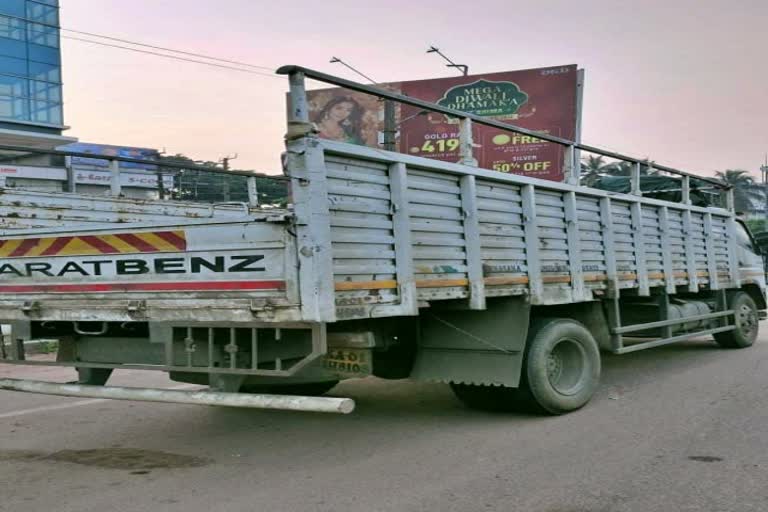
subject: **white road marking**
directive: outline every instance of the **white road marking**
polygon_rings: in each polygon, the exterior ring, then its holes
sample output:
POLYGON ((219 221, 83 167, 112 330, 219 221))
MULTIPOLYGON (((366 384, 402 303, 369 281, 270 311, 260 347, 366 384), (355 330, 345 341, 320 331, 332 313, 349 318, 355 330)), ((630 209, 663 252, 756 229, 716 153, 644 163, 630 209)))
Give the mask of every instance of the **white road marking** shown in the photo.
MULTIPOLYGON (((88 400, 84 400, 62 404, 51 405, 25 409, 0 414, 0 419, 9 418, 44 412, 54 411, 85 406, 112 401, 107 399, 90 399, 88 400)), ((178 390, 189 389, 200 387, 198 385, 190 384, 183 384, 162 389, 178 390)))
POLYGON ((109 401, 105 399, 90 399, 62 404, 45 406, 27 409, 19 410, 7 413, 0 414, 0 419, 7 418, 16 417, 40 412, 44 412, 79 407, 109 401))

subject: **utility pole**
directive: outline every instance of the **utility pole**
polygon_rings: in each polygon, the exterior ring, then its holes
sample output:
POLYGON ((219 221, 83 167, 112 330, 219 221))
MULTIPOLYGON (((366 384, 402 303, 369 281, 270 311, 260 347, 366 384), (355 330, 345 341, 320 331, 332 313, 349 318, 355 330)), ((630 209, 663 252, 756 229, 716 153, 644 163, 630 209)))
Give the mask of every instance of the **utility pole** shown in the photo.
POLYGON ((389 100, 384 100, 384 119, 383 142, 383 149, 387 151, 396 151, 396 137, 397 131, 395 105, 393 101, 389 100))
POLYGON ((440 49, 434 46, 430 46, 426 53, 435 53, 441 57, 449 63, 445 67, 455 68, 459 70, 464 76, 468 76, 469 69, 468 65, 462 64, 458 64, 454 62, 444 54, 442 53, 440 49))
MULTIPOLYGON (((229 175, 223 175, 222 177, 223 181, 222 185, 223 197, 224 202, 229 202, 231 199, 230 184, 229 175)), ((226 171, 230 170, 230 161, 239 158, 237 153, 232 156, 227 156, 222 158, 221 161, 223 169, 226 171)))

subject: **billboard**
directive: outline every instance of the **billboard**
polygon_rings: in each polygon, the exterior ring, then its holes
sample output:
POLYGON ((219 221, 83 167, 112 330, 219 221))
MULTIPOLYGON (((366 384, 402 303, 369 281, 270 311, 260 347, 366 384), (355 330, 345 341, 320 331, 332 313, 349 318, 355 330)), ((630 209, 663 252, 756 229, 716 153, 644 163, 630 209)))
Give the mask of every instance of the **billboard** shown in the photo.
MULTIPOLYGON (((569 140, 575 140, 577 136, 578 109, 576 64, 525 70, 383 84, 385 88, 412 97, 569 140)), ((475 124, 473 128, 474 156, 482 168, 552 180, 562 181, 564 150, 560 146, 532 137, 475 124)), ((322 138, 376 147, 384 127, 383 102, 370 95, 335 88, 307 92, 311 119, 322 138)), ((397 105, 396 122, 399 133, 399 152, 451 162, 459 161, 459 121, 433 112, 426 113, 416 107, 397 105)))
MULTIPOLYGON (((383 104, 377 97, 353 92, 339 88, 307 91, 307 97, 309 105, 310 121, 314 123, 321 138, 369 146, 378 146, 378 135, 383 129, 383 104)), ((398 87, 394 92, 400 92, 398 87)))
MULTIPOLYGON (((97 156, 115 156, 127 158, 146 160, 157 160, 160 154, 156 149, 146 148, 120 146, 77 142, 58 147, 58 150, 93 154, 94 158, 82 157, 71 157, 71 164, 74 169, 97 169, 101 168, 105 169, 109 169, 109 161, 103 159, 95 158, 97 156)), ((151 164, 124 162, 120 162, 119 166, 121 169, 156 170, 156 166, 151 164)))

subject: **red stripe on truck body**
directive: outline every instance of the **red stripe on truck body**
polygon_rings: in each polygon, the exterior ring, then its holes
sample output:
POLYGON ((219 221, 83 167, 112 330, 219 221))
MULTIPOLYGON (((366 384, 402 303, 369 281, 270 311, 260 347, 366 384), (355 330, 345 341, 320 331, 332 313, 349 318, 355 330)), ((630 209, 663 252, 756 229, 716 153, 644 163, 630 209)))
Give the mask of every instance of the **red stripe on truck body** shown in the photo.
POLYGON ((198 291, 202 292, 217 291, 279 290, 285 290, 285 281, 277 280, 267 280, 263 281, 209 281, 138 283, 104 283, 82 284, 52 284, 14 285, 0 285, 0 292, 21 293, 77 293, 121 292, 144 291, 152 292, 171 291, 198 291))

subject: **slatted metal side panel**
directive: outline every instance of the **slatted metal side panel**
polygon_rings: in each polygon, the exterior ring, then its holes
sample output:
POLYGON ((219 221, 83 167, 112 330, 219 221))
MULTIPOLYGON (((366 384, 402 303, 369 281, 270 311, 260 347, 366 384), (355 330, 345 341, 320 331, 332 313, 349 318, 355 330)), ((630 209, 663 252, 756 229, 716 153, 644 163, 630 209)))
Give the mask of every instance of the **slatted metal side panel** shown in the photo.
POLYGON ((646 263, 650 287, 664 285, 663 271, 663 248, 661 238, 661 232, 659 218, 659 208, 655 206, 644 206, 641 208, 642 216, 642 229, 645 253, 646 257, 646 263))
POLYGON ((722 287, 726 287, 730 284, 729 261, 729 252, 727 232, 727 218, 714 215, 712 217, 712 228, 711 237, 712 235, 715 254, 715 266, 717 270, 719 283, 722 287))
MULTIPOLYGON (((53 193, 0 187, 0 230, 8 230, 70 226, 77 225, 85 227, 100 224, 150 223, 175 219, 239 218, 247 215, 242 207, 235 205, 218 205, 215 209, 213 205, 173 201, 103 197, 84 194, 59 192, 53 193)), ((261 213, 275 215, 288 212, 284 210, 261 211, 261 213)), ((259 211, 252 208, 250 215, 259 211)))
POLYGON ((535 304, 550 304, 592 299, 591 290, 607 290, 611 294, 615 288, 638 288, 639 295, 648 295, 654 286, 675 292, 675 284, 696 292, 701 284, 712 282, 715 269, 720 286, 729 286, 730 253, 728 243, 728 218, 725 214, 688 212, 683 205, 642 204, 617 197, 596 196, 548 189, 545 185, 520 185, 478 176, 470 179, 444 171, 330 155, 326 158, 337 305, 402 304, 398 292, 406 298, 411 311, 416 311, 416 302, 469 297, 477 309, 485 307, 478 295, 497 296, 528 293, 535 304), (395 231, 409 241, 406 251, 395 247, 395 231), (467 251, 467 236, 474 240, 473 251, 467 251), (470 280, 477 294, 470 296, 470 280), (666 283, 665 274, 675 281, 666 283))
POLYGON ((459 178, 452 175, 408 168, 408 192, 411 232, 413 266, 419 299, 425 300, 461 298, 468 296, 468 283, 462 206, 459 178))
POLYGON ((396 278, 394 244, 388 171, 386 165, 358 159, 353 160, 327 155, 326 160, 331 221, 331 234, 336 301, 338 306, 386 303, 392 303, 398 301, 396 278))
POLYGON ((481 245, 481 251, 487 296, 496 296, 523 293, 527 288, 528 279, 527 274, 525 240, 522 217, 522 200, 519 186, 494 182, 481 179, 477 181, 478 211, 481 245))
POLYGON ((563 192, 537 189, 535 194, 536 206, 536 219, 538 227, 539 241, 539 258, 543 284, 546 295, 552 297, 557 297, 557 290, 564 290, 570 292, 570 271, 564 199, 563 192))
POLYGON ((691 214, 691 228, 689 233, 694 251, 695 271, 698 277, 699 284, 709 284, 709 279, 707 261, 707 257, 706 242, 704 224, 704 214, 693 212, 691 214))
POLYGON ((611 204, 612 222, 614 234, 614 244, 615 246, 613 250, 616 262, 617 273, 619 278, 618 283, 620 288, 630 288, 637 287, 637 273, 636 260, 630 203, 612 200, 611 204))
POLYGON ((686 259, 685 238, 683 224, 683 211, 669 207, 668 212, 669 240, 670 244, 666 249, 671 255, 672 263, 673 267, 674 281, 676 285, 684 285, 688 283, 688 267, 686 259))
POLYGON ((586 289, 601 289, 606 287, 606 269, 600 208, 600 204, 597 198, 582 196, 577 196, 577 213, 581 251, 581 258, 586 289))

